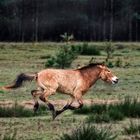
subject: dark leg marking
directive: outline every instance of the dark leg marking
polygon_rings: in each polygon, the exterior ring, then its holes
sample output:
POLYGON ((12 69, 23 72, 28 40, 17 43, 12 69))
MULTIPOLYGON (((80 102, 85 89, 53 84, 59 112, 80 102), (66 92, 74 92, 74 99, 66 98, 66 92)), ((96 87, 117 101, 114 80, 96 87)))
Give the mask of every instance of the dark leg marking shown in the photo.
MULTIPOLYGON (((56 112, 53 104, 52 104, 48 102, 47 103, 48 108, 52 113, 53 121, 55 117, 56 116, 56 112)), ((46 101, 44 97, 42 96, 38 97, 41 98, 39 99, 46 103, 46 101)))
POLYGON ((45 98, 42 96, 39 97, 41 101, 46 102, 45 98))
MULTIPOLYGON (((35 102, 34 109, 33 107, 34 112, 38 112, 37 111, 39 107, 39 105, 38 101, 36 101, 35 102)), ((35 100, 35 96, 34 93, 35 93, 39 90, 32 90, 31 93, 34 99, 35 100)))
POLYGON ((39 103, 37 103, 39 102, 35 103, 34 107, 33 111, 34 109, 34 112, 38 112, 37 111, 39 107, 39 103))
POLYGON ((49 108, 49 110, 54 111, 55 111, 53 104, 49 103, 47 104, 49 108))
POLYGON ((68 105, 66 105, 60 110, 56 110, 56 112, 54 118, 54 119, 63 112, 68 109, 73 110, 78 109, 83 107, 83 104, 81 104, 77 107, 72 106, 67 104, 68 105))

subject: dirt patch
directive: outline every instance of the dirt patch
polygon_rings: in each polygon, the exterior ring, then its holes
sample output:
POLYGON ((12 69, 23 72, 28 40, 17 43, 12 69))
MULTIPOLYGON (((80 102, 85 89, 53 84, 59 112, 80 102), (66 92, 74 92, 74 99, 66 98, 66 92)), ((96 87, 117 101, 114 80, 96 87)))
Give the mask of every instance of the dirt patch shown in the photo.
MULTIPOLYGON (((16 104, 23 106, 26 108, 31 108, 29 109, 33 108, 34 104, 34 101, 33 100, 30 100, 26 101, 19 102, 9 101, 0 101, 0 107, 11 107, 15 105, 16 104)), ((96 100, 90 99, 85 99, 84 102, 84 104, 88 105, 97 104, 112 104, 120 102, 119 100, 102 100, 94 99, 96 100)), ((51 103, 56 106, 62 106, 66 105, 67 101, 65 100, 56 100, 54 101, 50 100, 51 103)), ((79 105, 75 102, 72 104, 75 106, 79 105)), ((43 102, 39 101, 40 104, 44 104, 43 102)))

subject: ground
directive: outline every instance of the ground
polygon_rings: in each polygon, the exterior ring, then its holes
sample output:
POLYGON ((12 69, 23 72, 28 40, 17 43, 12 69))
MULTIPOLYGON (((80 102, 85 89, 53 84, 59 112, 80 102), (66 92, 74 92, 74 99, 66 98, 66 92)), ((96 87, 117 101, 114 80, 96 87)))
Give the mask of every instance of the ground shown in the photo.
MULTIPOLYGON (((119 78, 119 84, 112 86, 107 84, 99 80, 88 92, 84 97, 85 101, 85 104, 89 104, 91 102, 109 102, 114 101, 114 102, 122 100, 127 96, 134 97, 140 99, 140 92, 139 94, 140 86, 140 43, 123 43, 117 42, 112 44, 115 49, 113 54, 113 58, 109 60, 115 64, 119 58, 122 64, 119 68, 115 66, 111 69, 119 78)), ((15 79, 16 75, 22 72, 37 72, 45 68, 45 63, 49 55, 55 55, 55 54, 59 47, 63 45, 62 43, 45 42, 47 43, 0 43, 0 86, 11 83, 15 79)), ((0 118, 0 134, 13 134, 16 130, 16 137, 18 138, 27 140, 30 139, 34 140, 39 139, 50 140, 55 139, 64 132, 69 132, 84 122, 87 115, 74 115, 72 111, 67 111, 61 115, 54 121, 52 121, 51 114, 46 112, 46 116, 23 117, 17 118, 12 117, 10 118, 0 118)), ((30 82, 24 85, 23 87, 16 90, 4 92, 0 89, 0 105, 4 105, 12 102, 16 102, 32 109, 33 101, 30 92, 33 89, 35 89, 35 82, 30 83, 30 82)), ((77 59, 72 63, 71 68, 77 68, 77 65, 86 65, 92 57, 94 57, 96 62, 100 62, 105 60, 106 56, 104 49, 104 43, 92 43, 94 42, 88 44, 98 47, 101 51, 101 56, 88 56, 79 55, 77 59)), ((112 131, 119 134, 118 140, 122 140, 131 139, 132 137, 121 134, 121 131, 126 124, 130 121, 130 119, 139 123, 140 119, 139 118, 135 119, 130 118, 126 118, 125 120, 106 124, 102 123, 97 126, 111 125, 112 131)), ((62 94, 57 94, 49 99, 57 106, 62 106, 66 101, 69 97, 62 94)), ((73 42, 74 46, 75 45, 83 44, 80 42, 73 42)))

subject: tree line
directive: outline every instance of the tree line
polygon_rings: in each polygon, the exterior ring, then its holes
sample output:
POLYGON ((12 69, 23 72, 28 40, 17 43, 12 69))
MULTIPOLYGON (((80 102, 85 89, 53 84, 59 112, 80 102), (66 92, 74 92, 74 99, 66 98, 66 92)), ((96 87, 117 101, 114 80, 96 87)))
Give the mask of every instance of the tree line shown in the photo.
POLYGON ((74 35, 75 40, 88 41, 103 41, 107 40, 114 41, 140 41, 140 0, 0 0, 0 41, 44 41, 48 40, 53 41, 58 41, 61 39, 60 35, 66 33, 74 35))

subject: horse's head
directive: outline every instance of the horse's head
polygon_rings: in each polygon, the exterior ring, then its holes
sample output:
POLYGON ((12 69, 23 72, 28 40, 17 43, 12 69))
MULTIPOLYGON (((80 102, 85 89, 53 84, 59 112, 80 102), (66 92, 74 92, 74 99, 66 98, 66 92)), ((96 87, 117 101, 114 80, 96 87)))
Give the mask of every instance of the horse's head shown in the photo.
POLYGON ((118 83, 118 79, 119 80, 109 69, 110 68, 108 68, 104 65, 100 65, 101 70, 100 77, 103 81, 114 84, 118 83))

